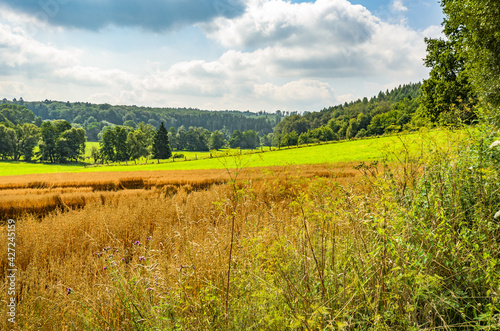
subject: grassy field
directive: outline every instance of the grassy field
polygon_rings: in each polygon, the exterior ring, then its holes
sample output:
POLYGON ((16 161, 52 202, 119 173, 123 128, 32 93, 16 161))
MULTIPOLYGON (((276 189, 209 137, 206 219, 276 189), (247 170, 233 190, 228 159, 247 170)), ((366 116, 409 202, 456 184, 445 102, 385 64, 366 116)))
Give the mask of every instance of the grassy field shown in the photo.
MULTIPOLYGON (((391 157, 390 151, 402 149, 405 144, 414 151, 433 149, 432 145, 447 143, 451 136, 458 138, 461 133, 442 131, 435 131, 431 132, 411 134, 407 135, 383 137, 307 146, 293 147, 270 151, 268 147, 255 151, 241 151, 242 155, 236 160, 247 167, 260 167, 289 165, 312 164, 376 160, 386 157, 391 157)), ((73 165, 59 165, 37 164, 18 162, 2 162, 0 168, 0 176, 42 173, 75 172, 130 171, 139 171, 213 169, 222 169, 228 167, 234 167, 235 158, 210 158, 210 152, 181 152, 186 156, 187 162, 182 159, 163 161, 159 164, 154 160, 149 160, 147 164, 141 164, 135 165, 133 161, 129 161, 126 166, 125 163, 91 167, 87 164, 73 165)), ((88 150, 97 143, 89 143, 88 150)), ((226 152, 218 152, 218 156, 224 156, 226 152)), ((241 152, 228 151, 229 154, 237 154, 241 152)))

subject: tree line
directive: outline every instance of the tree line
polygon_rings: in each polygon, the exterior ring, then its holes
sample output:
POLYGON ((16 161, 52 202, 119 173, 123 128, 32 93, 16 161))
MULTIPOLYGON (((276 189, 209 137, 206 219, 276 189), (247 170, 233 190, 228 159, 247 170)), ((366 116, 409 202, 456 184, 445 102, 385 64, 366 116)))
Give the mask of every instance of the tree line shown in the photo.
MULTIPOLYGON (((225 138, 224 132, 217 130, 212 132, 201 127, 177 128, 171 127, 168 131, 162 121, 157 130, 153 125, 142 122, 134 128, 122 125, 109 125, 99 136, 100 149, 93 147, 91 155, 95 162, 118 162, 136 160, 144 157, 156 159, 167 159, 172 157, 172 150, 181 151, 185 150, 198 151, 218 150, 225 147, 254 149, 260 145, 259 135, 254 130, 234 131, 229 140, 225 138)), ((77 162, 85 158, 86 132, 83 128, 76 126, 65 120, 42 121, 32 112, 23 106, 5 103, 0 106, 0 158, 4 159, 32 161, 36 159, 45 162, 56 163, 77 162), (38 152, 34 152, 38 145, 38 152)))
POLYGON ((0 157, 4 160, 9 159, 31 161, 36 157, 43 161, 49 161, 52 163, 64 163, 70 161, 76 161, 82 157, 85 151, 85 130, 72 127, 70 123, 63 120, 59 120, 51 122, 36 122, 34 114, 25 107, 16 105, 4 104, 0 106, 0 157), (35 155, 35 149, 38 145, 39 149, 35 155))
POLYGON ((235 130, 232 137, 229 141, 224 138, 224 134, 219 130, 212 132, 203 128, 197 127, 191 127, 186 130, 181 126, 178 131, 173 127, 167 130, 163 121, 157 130, 149 124, 140 123, 137 129, 133 129, 125 126, 116 126, 105 130, 100 141, 100 150, 95 149, 91 151, 92 157, 99 162, 119 162, 139 159, 143 157, 155 159, 167 159, 171 157, 174 150, 179 151, 201 151, 218 150, 225 147, 236 148, 246 148, 253 149, 260 146, 260 140, 257 133, 252 130, 243 131, 235 130))
POLYGON ((76 128, 86 129, 88 141, 98 141, 108 126, 122 125, 134 129, 142 122, 157 128, 163 121, 166 127, 173 127, 178 129, 182 126, 186 128, 193 127, 199 127, 211 131, 220 131, 224 133, 225 137, 229 138, 234 130, 253 130, 261 134, 267 134, 273 131, 273 128, 280 119, 287 115, 281 112, 269 113, 262 111, 258 113, 235 111, 209 111, 187 108, 159 108, 128 106, 115 106, 107 104, 94 104, 86 102, 64 102, 47 100, 40 102, 26 102, 23 98, 8 100, 4 98, 0 103, 24 106, 33 112, 39 121, 60 119, 68 121, 76 128))

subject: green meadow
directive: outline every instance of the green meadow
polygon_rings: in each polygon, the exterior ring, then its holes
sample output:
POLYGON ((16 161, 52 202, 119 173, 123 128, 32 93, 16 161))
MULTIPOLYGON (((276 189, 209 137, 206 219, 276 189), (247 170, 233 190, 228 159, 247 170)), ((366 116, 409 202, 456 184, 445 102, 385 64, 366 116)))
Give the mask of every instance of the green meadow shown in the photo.
MULTIPOLYGON (((442 146, 453 140, 459 139, 464 133, 447 131, 431 131, 408 134, 321 144, 317 145, 286 147, 278 150, 274 148, 270 151, 269 147, 251 151, 243 150, 231 150, 215 152, 173 152, 183 154, 187 159, 180 159, 164 161, 148 160, 146 165, 144 159, 139 161, 137 166, 133 160, 126 163, 106 165, 92 165, 88 163, 60 165, 6 161, 0 163, 0 176, 46 173, 71 172, 135 171, 144 170, 186 170, 231 168, 236 166, 236 162, 245 167, 261 167, 272 166, 329 163, 378 160, 383 158, 390 159, 396 156, 404 147, 414 152, 427 151, 431 150, 438 145, 442 146)), ((99 143, 87 143, 87 151, 99 143)))

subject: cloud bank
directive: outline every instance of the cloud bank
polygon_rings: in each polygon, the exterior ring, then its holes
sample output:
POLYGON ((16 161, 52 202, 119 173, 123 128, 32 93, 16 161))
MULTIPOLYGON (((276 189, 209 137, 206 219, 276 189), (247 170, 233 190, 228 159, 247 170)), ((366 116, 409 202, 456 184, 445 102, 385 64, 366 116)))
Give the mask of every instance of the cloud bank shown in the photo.
MULTIPOLYGON (((352 4, 345 0, 318 0, 314 2, 294 3, 282 0, 248 0, 244 11, 220 13, 197 20, 196 25, 203 34, 221 48, 221 52, 211 59, 204 57, 203 49, 189 57, 195 59, 164 65, 160 62, 153 69, 131 71, 117 65, 103 65, 98 58, 92 62, 85 55, 92 51, 85 49, 71 49, 35 39, 21 29, 7 23, 0 23, 0 75, 7 77, 8 85, 0 83, 0 94, 34 90, 37 85, 40 91, 25 99, 43 98, 66 99, 85 101, 162 106, 196 107, 208 109, 293 110, 315 110, 352 99, 376 94, 379 90, 393 87, 403 83, 419 81, 426 76, 427 70, 422 63, 425 52, 424 36, 435 37, 440 27, 430 27, 424 31, 416 31, 404 24, 384 22, 362 6, 352 4)), ((152 20, 139 24, 137 19, 114 13, 114 23, 96 23, 96 18, 85 24, 87 29, 97 29, 108 24, 136 24, 144 29, 156 30, 172 28, 171 24, 158 25, 152 20)), ((157 1, 150 3, 178 4, 180 10, 192 2, 183 0, 157 1)), ((148 54, 133 53, 142 56, 136 62, 143 66, 149 61, 148 54)), ((93 8, 115 2, 94 0, 89 2, 93 8)), ((22 20, 25 15, 6 15, 13 21, 22 20)), ((65 6, 83 4, 78 1, 65 0, 65 6)), ((144 18, 150 15, 146 12, 137 15, 144 18)), ((33 3, 23 0, 20 4, 33 3)), ((71 30, 60 28, 70 34, 71 30)), ((209 3, 200 0, 201 5, 209 3)))
POLYGON ((0 6, 7 7, 22 13, 34 16, 43 21, 55 26, 94 30, 99 30, 111 25, 122 27, 136 27, 156 32, 160 32, 183 26, 209 21, 217 17, 224 17, 231 18, 241 14, 245 11, 244 0, 109 0, 0 0, 0 6))

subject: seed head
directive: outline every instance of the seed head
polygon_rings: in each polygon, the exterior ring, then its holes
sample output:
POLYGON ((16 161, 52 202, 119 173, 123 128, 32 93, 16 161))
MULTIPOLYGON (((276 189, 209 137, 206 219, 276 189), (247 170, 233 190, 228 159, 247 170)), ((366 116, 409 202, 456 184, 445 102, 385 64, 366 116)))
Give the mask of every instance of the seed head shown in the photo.
POLYGON ((498 145, 500 145, 500 140, 496 140, 498 141, 495 141, 491 144, 489 148, 491 149, 492 148, 498 145))

